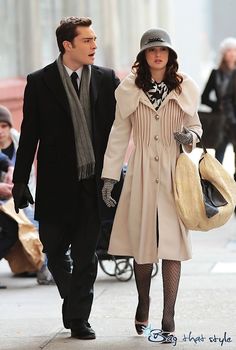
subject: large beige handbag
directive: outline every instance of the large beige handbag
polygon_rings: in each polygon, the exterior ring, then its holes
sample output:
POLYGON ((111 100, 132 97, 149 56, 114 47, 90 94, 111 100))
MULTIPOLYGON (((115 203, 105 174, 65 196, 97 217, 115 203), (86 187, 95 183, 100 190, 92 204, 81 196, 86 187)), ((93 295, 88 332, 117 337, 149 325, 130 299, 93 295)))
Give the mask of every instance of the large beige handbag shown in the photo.
POLYGON ((35 226, 31 223, 22 210, 19 211, 19 215, 15 213, 13 200, 12 198, 0 206, 0 210, 12 218, 17 222, 18 226, 18 237, 19 239, 16 243, 10 250, 5 258, 8 262, 13 273, 32 272, 39 271, 44 261, 44 255, 42 251, 43 247, 41 242, 39 239, 39 235, 37 230, 35 226))
POLYGON ((174 193, 177 210, 179 216, 187 229, 201 231, 207 231, 221 226, 225 224, 233 214, 236 202, 236 184, 234 180, 217 160, 207 152, 207 151, 203 145, 203 153, 197 167, 188 155, 182 152, 177 160, 174 185, 174 193), (207 180, 213 185, 225 201, 223 205, 219 205, 216 209, 216 213, 211 217, 207 217, 206 207, 206 203, 201 182, 202 179, 207 180))

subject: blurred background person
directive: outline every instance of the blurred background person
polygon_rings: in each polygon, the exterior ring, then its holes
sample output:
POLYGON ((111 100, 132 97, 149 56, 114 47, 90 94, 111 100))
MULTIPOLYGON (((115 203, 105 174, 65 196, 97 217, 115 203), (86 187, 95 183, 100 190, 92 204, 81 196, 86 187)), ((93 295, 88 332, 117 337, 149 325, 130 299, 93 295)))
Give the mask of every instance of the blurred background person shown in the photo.
MULTIPOLYGON (((18 225, 14 218, 8 215, 2 210, 5 203, 12 198, 12 178, 19 139, 19 132, 13 128, 12 121, 12 116, 9 110, 4 106, 0 105, 0 150, 1 148, 0 159, 1 164, 0 173, 0 259, 5 257, 18 240, 18 225)), ((37 276, 37 280, 39 284, 55 284, 52 276, 47 267, 47 259, 45 255, 44 262, 40 270, 33 273, 30 271, 23 271, 21 275, 27 277, 33 276, 37 276)), ((33 219, 34 215, 34 207, 31 206, 24 209, 24 213, 33 225, 38 229, 38 222, 33 219)), ((33 194, 35 194, 35 176, 34 167, 32 167, 29 183, 30 183, 30 188, 33 194)))
POLYGON ((236 142, 232 138, 230 133, 232 122, 232 118, 226 109, 225 109, 223 101, 233 73, 236 67, 236 38, 232 37, 227 37, 221 43, 219 49, 219 63, 217 68, 212 70, 201 97, 201 102, 211 108, 213 112, 216 112, 216 120, 212 120, 212 127, 209 132, 216 134, 214 135, 206 135, 206 137, 212 137, 217 138, 215 149, 215 156, 218 161, 222 163, 223 161, 226 148, 229 143, 233 143, 234 153, 236 149, 236 142), (220 123, 221 126, 217 133, 214 127, 214 123, 220 123), (221 117, 221 120, 217 119, 221 117))
MULTIPOLYGON (((12 168, 13 170, 12 164, 7 156, 1 152, 0 153, 0 179, 3 173, 5 173, 5 178, 7 179, 12 176, 12 168)), ((0 261, 4 254, 4 250, 8 250, 8 246, 12 247, 12 242, 4 239, 4 237, 2 233, 2 229, 0 226, 0 261)), ((0 198, 3 197, 10 197, 11 193, 12 185, 7 183, 7 180, 5 184, 0 182, 0 198)), ((6 286, 0 283, 0 289, 6 288, 6 286)), ((13 236, 13 244, 15 243, 15 239, 13 236)), ((0 222, 1 220, 1 211, 0 213, 0 222)))
MULTIPOLYGON (((236 181, 236 128, 236 68, 233 72, 229 83, 224 97, 223 100, 223 107, 227 116, 228 116, 229 124, 229 133, 230 139, 232 143, 234 146, 234 151, 235 159, 234 157, 235 165, 235 169, 234 178, 236 181)), ((235 212, 236 214, 236 209, 235 212)))

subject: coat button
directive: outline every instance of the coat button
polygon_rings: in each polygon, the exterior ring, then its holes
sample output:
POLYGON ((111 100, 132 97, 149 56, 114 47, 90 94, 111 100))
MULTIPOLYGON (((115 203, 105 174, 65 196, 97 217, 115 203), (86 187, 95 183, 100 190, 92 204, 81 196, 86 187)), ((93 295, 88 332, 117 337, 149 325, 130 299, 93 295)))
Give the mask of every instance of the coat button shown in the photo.
POLYGON ((159 118, 159 115, 155 115, 155 119, 158 120, 159 120, 160 116, 159 118))
POLYGON ((155 156, 154 160, 155 158, 155 161, 159 161, 159 156, 155 156))
POLYGON ((158 183, 159 183, 159 179, 156 179, 155 182, 158 183))
POLYGON ((160 139, 159 138, 157 134, 154 138, 156 140, 160 139))

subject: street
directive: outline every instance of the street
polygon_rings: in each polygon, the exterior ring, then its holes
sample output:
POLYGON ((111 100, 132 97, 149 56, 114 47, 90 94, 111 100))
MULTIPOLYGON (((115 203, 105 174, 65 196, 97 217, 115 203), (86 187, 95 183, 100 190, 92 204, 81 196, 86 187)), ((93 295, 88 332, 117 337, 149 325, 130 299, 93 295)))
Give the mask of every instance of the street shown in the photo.
MULTIPOLYGON (((21 278, 13 276, 5 260, 0 262, 0 283, 7 285, 7 289, 0 290, 0 350, 26 350, 43 349, 47 350, 100 349, 104 350, 133 349, 140 350, 152 348, 164 349, 168 346, 173 346, 177 349, 236 349, 236 285, 235 281, 236 271, 236 219, 234 215, 225 226, 209 232, 192 232, 193 259, 182 263, 182 274, 176 308, 176 331, 173 343, 169 345, 162 345, 157 342, 162 338, 158 333, 160 326, 162 310, 162 292, 161 265, 156 277, 153 278, 151 292, 150 329, 148 336, 139 336, 135 333, 134 324, 134 318, 137 300, 134 277, 129 282, 122 282, 113 277, 107 276, 100 268, 95 287, 95 298, 90 321, 97 334, 97 340, 83 341, 70 338, 70 332, 63 328, 61 320, 61 301, 55 286, 42 286, 38 285, 35 278, 21 278)), ((231 163, 232 157, 229 152, 226 161, 226 166, 231 163)))

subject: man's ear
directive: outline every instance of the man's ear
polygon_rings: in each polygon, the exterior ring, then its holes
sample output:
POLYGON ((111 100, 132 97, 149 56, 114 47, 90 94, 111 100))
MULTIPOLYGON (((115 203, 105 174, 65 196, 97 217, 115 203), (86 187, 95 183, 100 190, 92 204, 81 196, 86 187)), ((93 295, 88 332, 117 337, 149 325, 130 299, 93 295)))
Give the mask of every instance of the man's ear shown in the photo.
POLYGON ((72 48, 72 43, 69 41, 65 40, 64 42, 63 40, 63 46, 65 50, 66 51, 70 51, 72 48))

